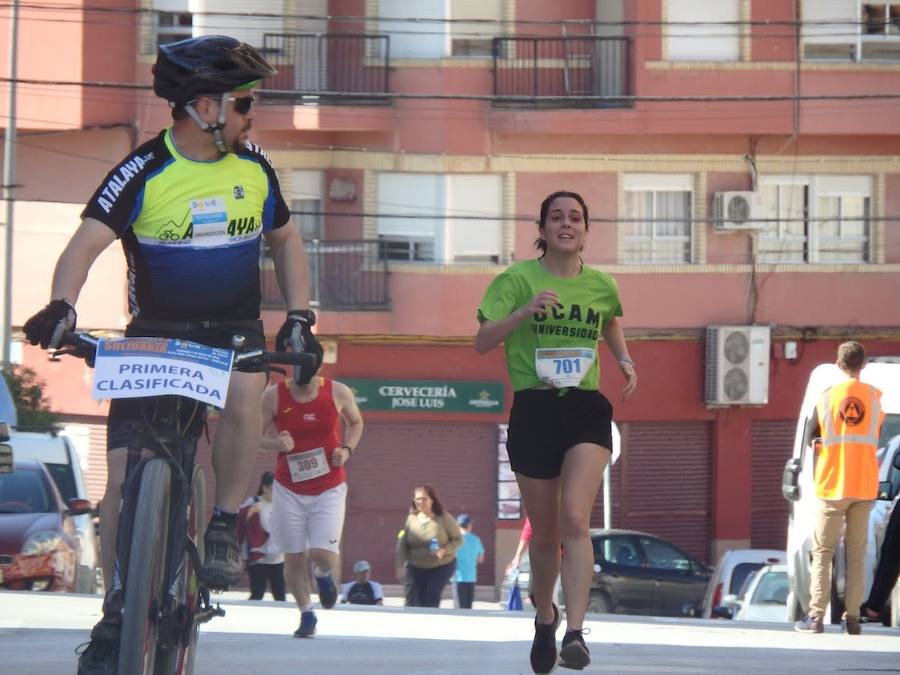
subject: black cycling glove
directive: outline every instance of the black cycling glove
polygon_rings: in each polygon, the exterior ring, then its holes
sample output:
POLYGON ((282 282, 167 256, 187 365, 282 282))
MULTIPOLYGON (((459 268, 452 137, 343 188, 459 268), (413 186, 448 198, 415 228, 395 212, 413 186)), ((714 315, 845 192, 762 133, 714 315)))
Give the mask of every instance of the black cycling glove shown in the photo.
POLYGON ((76 309, 67 300, 53 300, 41 310, 25 322, 23 329, 29 344, 35 345, 40 344, 42 349, 54 349, 58 347, 64 333, 75 330, 77 318, 76 309))
POLYGON ((287 314, 287 318, 276 337, 276 351, 299 351, 316 356, 314 365, 302 365, 293 367, 293 379, 298 384, 307 384, 319 369, 323 356, 323 348, 310 329, 316 322, 315 314, 310 310, 290 310, 287 314))

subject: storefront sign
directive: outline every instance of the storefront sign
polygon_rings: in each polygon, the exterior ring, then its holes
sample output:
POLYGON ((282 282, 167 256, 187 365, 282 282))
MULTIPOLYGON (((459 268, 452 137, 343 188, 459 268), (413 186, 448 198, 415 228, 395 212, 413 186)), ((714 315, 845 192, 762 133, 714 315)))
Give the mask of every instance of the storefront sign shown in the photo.
POLYGON ((340 378, 340 381, 348 385, 353 392, 360 410, 435 412, 501 413, 504 409, 504 386, 502 382, 456 381, 406 381, 340 378))

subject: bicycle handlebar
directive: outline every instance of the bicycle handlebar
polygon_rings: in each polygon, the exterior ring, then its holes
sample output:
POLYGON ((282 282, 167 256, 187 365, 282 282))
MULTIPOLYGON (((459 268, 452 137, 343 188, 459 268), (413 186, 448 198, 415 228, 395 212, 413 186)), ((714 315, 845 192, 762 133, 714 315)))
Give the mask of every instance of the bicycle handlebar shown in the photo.
MULTIPOLYGON (((232 370, 244 363, 260 360, 270 364, 294 365, 315 365, 316 361, 315 355, 302 352, 289 352, 269 351, 261 349, 252 349, 244 351, 235 351, 232 366, 232 370)), ((93 365, 92 361, 101 338, 86 332, 69 332, 63 335, 60 345, 75 349, 58 349, 54 351, 54 356, 67 354, 83 358, 93 365)), ((243 341, 235 339, 236 343, 243 341)), ((235 349, 240 349, 237 344, 235 349)))

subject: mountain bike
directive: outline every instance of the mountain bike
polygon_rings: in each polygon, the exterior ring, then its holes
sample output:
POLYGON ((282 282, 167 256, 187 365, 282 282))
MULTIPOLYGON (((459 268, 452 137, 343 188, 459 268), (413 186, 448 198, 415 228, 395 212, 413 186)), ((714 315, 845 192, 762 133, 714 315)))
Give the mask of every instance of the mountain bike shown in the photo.
MULTIPOLYGON (((141 420, 129 433, 128 458, 118 531, 117 569, 124 593, 118 669, 121 674, 167 675, 192 673, 200 625, 226 612, 211 603, 210 590, 201 577, 206 510, 206 487, 203 469, 195 462, 197 446, 204 425, 207 404, 183 394, 140 397, 141 420)), ((256 349, 241 351, 243 338, 236 336, 232 370, 244 365, 269 369, 269 364, 301 365, 315 358, 302 352, 270 352, 256 349)), ((55 353, 82 357, 93 367, 100 339, 88 333, 72 333, 64 341, 65 346, 55 353)))

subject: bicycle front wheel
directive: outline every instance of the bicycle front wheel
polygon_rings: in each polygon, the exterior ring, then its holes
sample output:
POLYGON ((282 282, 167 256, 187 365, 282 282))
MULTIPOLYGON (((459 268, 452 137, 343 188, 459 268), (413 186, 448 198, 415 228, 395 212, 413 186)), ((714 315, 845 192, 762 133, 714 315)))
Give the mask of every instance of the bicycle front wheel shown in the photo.
POLYGON ((163 459, 152 459, 143 468, 136 504, 126 580, 125 598, 119 658, 119 673, 133 675, 153 673, 157 639, 159 610, 165 598, 165 576, 168 539, 168 529, 171 483, 171 468, 163 459))
MULTIPOLYGON (((195 617, 200 608, 200 598, 199 569, 195 569, 191 556, 185 550, 184 559, 174 585, 175 591, 171 601, 175 603, 176 609, 175 615, 179 620, 180 629, 178 642, 158 646, 155 668, 157 675, 192 675, 194 666, 199 628, 195 617)), ((205 475, 200 465, 195 465, 191 485, 191 498, 187 508, 186 535, 195 543, 201 563, 204 556, 203 540, 206 523, 206 486, 205 475)))

